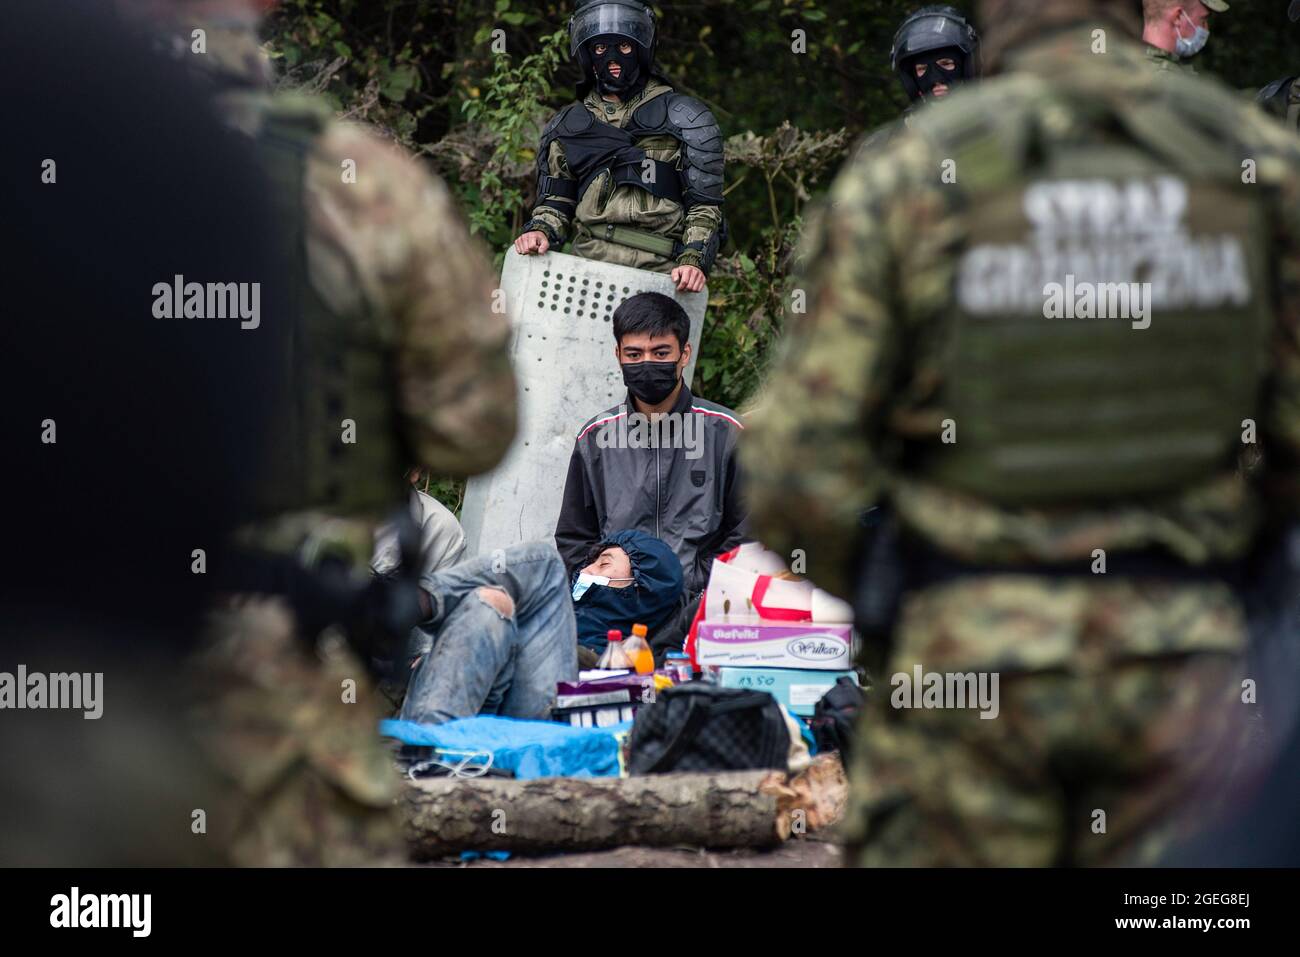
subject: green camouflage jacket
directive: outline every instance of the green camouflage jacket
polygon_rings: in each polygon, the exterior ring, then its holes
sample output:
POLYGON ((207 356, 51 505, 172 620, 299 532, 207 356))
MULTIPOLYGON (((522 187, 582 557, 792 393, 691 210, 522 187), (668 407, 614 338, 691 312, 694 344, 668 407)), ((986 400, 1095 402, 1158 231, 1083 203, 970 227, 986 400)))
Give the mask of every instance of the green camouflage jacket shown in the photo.
MULTIPOLYGON (((366 314, 378 320, 380 341, 392 345, 387 389, 371 398, 392 404, 390 419, 400 430, 392 439, 415 456, 412 465, 446 476, 471 476, 488 470, 501 459, 513 438, 516 421, 516 386, 508 354, 508 317, 491 309, 493 280, 485 252, 468 234, 448 188, 412 158, 359 125, 330 120, 308 158, 304 185, 307 214, 307 268, 316 292, 330 308, 343 315, 366 314), (355 164, 355 181, 345 181, 344 172, 355 164)), ((378 514, 367 506, 357 516, 330 515, 331 547, 347 546, 358 569, 368 569, 378 514)), ((259 525, 260 544, 279 550, 301 540, 305 529, 321 527, 321 512, 307 508, 259 525)), ((310 109, 284 93, 262 98, 264 110, 310 109)))
POLYGON ((1149 44, 1145 46, 1145 53, 1150 67, 1161 72, 1177 72, 1192 75, 1198 75, 1197 71, 1190 62, 1158 47, 1149 44))
MULTIPOLYGON (((396 424, 398 434, 383 437, 385 446, 397 445, 415 458, 399 469, 417 466, 443 476, 469 476, 488 470, 501 459, 513 438, 516 422, 516 386, 508 352, 508 317, 492 308, 493 275, 486 252, 470 237, 447 186, 411 156, 359 124, 335 120, 325 101, 300 94, 270 91, 265 58, 249 28, 207 24, 207 54, 182 51, 199 69, 219 78, 217 101, 232 127, 255 139, 269 118, 300 118, 320 128, 308 152, 302 177, 306 268, 310 283, 325 308, 341 316, 367 316, 374 329, 356 336, 355 349, 367 342, 388 361, 384 387, 358 399, 392 406, 376 416, 396 424)), ((376 527, 387 511, 373 506, 374 495, 363 491, 363 507, 330 512, 308 502, 242 531, 240 540, 276 551, 295 550, 310 535, 327 534, 329 549, 347 551, 359 573, 369 568, 376 527)), ((293 490, 280 490, 276 500, 293 499, 293 490)), ((373 436, 356 447, 380 447, 373 436)), ((395 493, 404 486, 399 474, 392 477, 395 493)), ((337 429, 327 441, 338 442, 337 429)))
POLYGON ((852 596, 864 509, 890 501, 906 529, 953 556, 974 563, 1023 563, 1083 560, 1096 548, 1122 550, 1161 546, 1191 564, 1239 556, 1248 551, 1264 523, 1296 515, 1300 454, 1300 185, 1293 175, 1300 158, 1295 138, 1223 86, 1201 78, 1156 78, 1137 44, 1113 40, 1105 57, 1091 52, 1091 25, 1080 24, 1052 32, 1039 31, 1008 52, 1008 76, 983 81, 922 112, 880 152, 858 155, 838 177, 822 224, 806 241, 807 275, 796 285, 808 294, 807 314, 792 318, 782 352, 740 444, 754 534, 786 556, 802 549, 809 577, 834 594, 852 596), (1035 154, 1016 147, 1022 130, 1061 144, 1099 142, 1111 135, 1089 124, 1090 103, 1115 96, 1144 106, 1152 140, 1172 160, 1201 150, 1230 189, 1260 190, 1270 217, 1266 247, 1271 288, 1255 288, 1276 317, 1263 402, 1256 413, 1265 465, 1246 482, 1233 464, 1157 499, 1030 507, 998 506, 912 475, 897 453, 902 440, 924 449, 940 442, 947 411, 936 403, 945 317, 955 304, 957 258, 986 225, 964 217, 966 190, 1022 190, 1034 177, 1035 154), (942 182, 945 161, 956 156, 956 183, 942 182), (1189 141, 1181 129, 1193 121, 1207 134, 1189 141))
MULTIPOLYGON (((582 257, 661 272, 669 272, 677 265, 691 265, 704 268, 703 254, 693 249, 684 250, 674 258, 608 241, 595 233, 606 225, 625 226, 652 233, 675 242, 708 244, 722 229, 723 215, 720 207, 700 203, 688 209, 671 198, 654 196, 635 186, 623 184, 610 187, 610 175, 606 171, 595 178, 575 204, 560 196, 539 196, 528 226, 546 231, 554 246, 572 238, 572 252, 582 257), (565 215, 556 205, 574 211, 565 215)), ((652 77, 640 93, 624 102, 608 102, 594 89, 583 99, 583 105, 597 120, 620 128, 626 126, 633 113, 651 100, 673 93, 672 87, 652 77)), ((681 142, 668 134, 640 138, 635 145, 644 150, 648 158, 680 168, 683 162, 681 142)), ((558 139, 551 142, 546 159, 549 176, 573 179, 563 144, 558 139)))

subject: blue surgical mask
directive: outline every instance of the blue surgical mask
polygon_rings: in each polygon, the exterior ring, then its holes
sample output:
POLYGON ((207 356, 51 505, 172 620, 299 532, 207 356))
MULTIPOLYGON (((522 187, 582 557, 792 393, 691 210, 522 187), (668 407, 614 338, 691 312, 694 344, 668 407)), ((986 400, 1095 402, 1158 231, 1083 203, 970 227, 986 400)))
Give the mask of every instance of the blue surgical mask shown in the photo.
POLYGON ((1210 36, 1210 32, 1207 28, 1196 25, 1187 15, 1184 10, 1182 17, 1193 26, 1194 34, 1189 38, 1185 38, 1179 34, 1176 37, 1175 54, 1182 58, 1189 58, 1199 53, 1205 46, 1210 36))
POLYGON ((579 573, 573 586, 572 593, 572 598, 575 602, 579 601, 592 585, 609 586, 612 581, 634 581, 632 578, 611 578, 603 576, 596 576, 583 573, 579 573))

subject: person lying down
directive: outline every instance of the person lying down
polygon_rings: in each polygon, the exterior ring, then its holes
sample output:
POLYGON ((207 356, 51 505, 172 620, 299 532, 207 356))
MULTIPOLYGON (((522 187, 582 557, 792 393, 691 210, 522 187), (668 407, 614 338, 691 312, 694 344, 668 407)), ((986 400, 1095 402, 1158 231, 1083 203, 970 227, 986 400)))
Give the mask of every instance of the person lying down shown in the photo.
POLYGON ((595 547, 590 563, 570 578, 552 541, 519 544, 421 577, 421 586, 429 594, 432 616, 419 625, 408 690, 399 716, 405 720, 435 724, 482 713, 529 719, 548 719, 558 682, 577 680, 580 648, 588 662, 606 646, 606 633, 613 628, 629 633, 634 622, 645 624, 652 634, 671 617, 682 595, 683 581, 680 563, 670 548, 659 539, 634 529, 611 534, 595 547))

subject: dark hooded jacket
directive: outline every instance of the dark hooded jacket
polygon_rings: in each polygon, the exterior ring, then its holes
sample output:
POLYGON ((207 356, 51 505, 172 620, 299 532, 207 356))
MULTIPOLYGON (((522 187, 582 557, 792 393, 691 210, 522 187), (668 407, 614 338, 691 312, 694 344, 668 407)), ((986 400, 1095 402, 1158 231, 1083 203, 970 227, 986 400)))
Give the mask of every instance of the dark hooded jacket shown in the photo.
MULTIPOLYGON (((604 548, 618 546, 629 555, 634 582, 626 587, 592 585, 574 606, 579 644, 600 653, 607 644, 607 631, 617 629, 628 635, 634 623, 645 624, 652 638, 677 610, 683 592, 683 577, 680 563, 671 549, 659 539, 638 530, 625 530, 610 534, 594 549, 593 558, 604 548)), ((575 581, 577 574, 575 570, 570 579, 575 581)))

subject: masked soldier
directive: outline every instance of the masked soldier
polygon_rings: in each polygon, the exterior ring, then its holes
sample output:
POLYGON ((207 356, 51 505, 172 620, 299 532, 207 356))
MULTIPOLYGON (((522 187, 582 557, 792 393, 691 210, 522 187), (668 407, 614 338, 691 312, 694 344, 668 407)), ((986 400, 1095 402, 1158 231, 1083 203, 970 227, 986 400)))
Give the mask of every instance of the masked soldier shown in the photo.
POLYGON ((471 242, 445 186, 408 156, 355 125, 336 122, 326 104, 300 95, 270 93, 257 37, 258 0, 197 0, 155 8, 146 0, 126 4, 176 35, 174 50, 211 79, 216 103, 238 133, 250 138, 273 187, 289 315, 264 317, 259 329, 283 370, 279 394, 270 405, 273 471, 259 486, 258 517, 237 535, 242 558, 233 568, 215 569, 231 596, 212 616, 212 639, 199 668, 194 711, 205 751, 228 776, 230 791, 214 797, 208 820, 239 864, 351 865, 399 856, 403 845, 394 803, 400 781, 377 729, 383 704, 366 670, 388 639, 397 643, 428 608, 413 580, 372 580, 369 567, 379 521, 405 512, 404 474, 412 463, 445 475, 469 476, 490 468, 503 456, 515 431, 515 384, 507 352, 508 320, 490 309, 491 274, 481 250, 471 242))
POLYGON ((538 151, 538 204, 514 245, 519 254, 541 254, 571 239, 573 252, 584 257, 670 274, 680 291, 701 291, 726 233, 722 211, 724 158, 722 134, 711 112, 695 98, 676 92, 654 68, 656 29, 653 11, 638 0, 581 0, 569 24, 570 52, 583 71, 577 94, 582 98, 559 112, 544 129, 538 151))
POLYGON ((1223 13, 1229 11, 1229 4, 1223 0, 1143 0, 1142 6, 1144 19, 1143 39, 1146 44, 1146 54, 1151 64, 1161 71, 1182 71, 1192 74, 1197 73, 1189 60, 1203 50, 1210 37, 1209 22, 1211 13, 1223 13))
MULTIPOLYGON (((1256 99, 1266 111, 1280 118, 1291 128, 1300 130, 1300 89, 1296 84, 1297 76, 1289 76, 1274 81, 1259 91, 1256 99)), ((1287 14, 1293 23, 1300 19, 1300 0, 1292 0, 1287 14)))
POLYGON ((980 71, 978 34, 973 25, 955 8, 945 5, 928 5, 909 15, 899 27, 891 47, 891 67, 897 74, 910 101, 900 120, 890 122, 862 140, 856 150, 869 152, 882 148, 900 130, 908 125, 915 110, 925 103, 945 98, 958 86, 978 77, 980 71))
POLYGON ((1243 690, 1249 584, 1268 535, 1300 512, 1300 186, 1292 175, 1300 156, 1295 139, 1217 82, 1146 71, 1136 12, 1127 0, 982 0, 989 77, 957 99, 928 108, 880 154, 859 156, 838 178, 823 227, 810 241, 809 310, 790 331, 763 405, 740 443, 754 535, 781 554, 804 554, 810 579, 866 609, 889 607, 861 577, 864 509, 885 501, 899 523, 904 589, 892 621, 862 619, 885 665, 853 760, 849 839, 857 863, 1047 865, 1151 860, 1181 829, 1211 819, 1202 788, 1229 795, 1251 706, 1243 690), (1246 475, 1237 465, 1246 442, 1263 447, 1263 467, 1246 475), (1096 28, 1107 30, 1107 56, 1092 53, 1096 28))
POLYGON ((891 67, 897 74, 913 105, 947 96, 953 88, 979 76, 979 37, 975 29, 958 10, 947 5, 931 5, 922 8, 907 17, 896 33, 891 50, 891 67))

